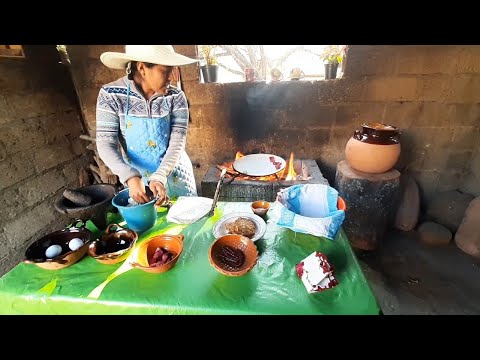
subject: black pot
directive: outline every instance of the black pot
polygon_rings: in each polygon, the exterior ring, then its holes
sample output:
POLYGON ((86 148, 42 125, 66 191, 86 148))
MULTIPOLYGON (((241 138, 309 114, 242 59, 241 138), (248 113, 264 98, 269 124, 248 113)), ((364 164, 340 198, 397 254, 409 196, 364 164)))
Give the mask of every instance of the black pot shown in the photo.
POLYGON ((203 78, 205 83, 217 82, 218 76, 218 72, 219 66, 217 65, 205 65, 201 67, 203 78))
POLYGON ((324 64, 325 66, 325 79, 336 79, 338 66, 338 63, 334 63, 332 64, 324 64))
POLYGON ((93 203, 87 206, 78 206, 66 198, 62 195, 54 204, 55 209, 60 213, 68 215, 72 218, 80 219, 86 221, 90 219, 98 229, 103 230, 108 226, 106 217, 108 212, 110 212, 116 208, 112 205, 112 200, 116 193, 116 190, 114 186, 109 184, 95 184, 74 189, 78 192, 84 195, 87 195, 93 199, 93 203))

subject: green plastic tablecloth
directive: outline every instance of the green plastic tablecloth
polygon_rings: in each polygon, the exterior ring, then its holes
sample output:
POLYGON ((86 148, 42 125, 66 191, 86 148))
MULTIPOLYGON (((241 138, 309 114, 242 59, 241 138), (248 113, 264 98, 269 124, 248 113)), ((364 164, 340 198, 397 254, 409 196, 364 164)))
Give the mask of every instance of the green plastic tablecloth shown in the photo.
MULTIPOLYGON (((220 202, 213 217, 204 219, 189 225, 179 225, 166 222, 166 211, 159 211, 157 222, 153 228, 140 235, 137 245, 153 235, 164 233, 184 234, 184 250, 175 267, 163 274, 152 274, 128 267, 129 259, 122 263, 114 265, 102 265, 87 255, 77 263, 65 269, 53 271, 45 270, 31 264, 21 263, 0 278, 0 314, 380 314, 380 309, 343 231, 339 231, 334 241, 291 231, 268 222, 265 236, 256 242, 260 258, 253 270, 241 277, 227 277, 217 272, 208 261, 208 248, 214 240, 212 229, 216 221, 225 214, 238 211, 249 211, 249 203, 224 203, 220 202), (318 293, 309 294, 295 272, 295 265, 316 250, 325 254, 336 269, 336 275, 339 285, 331 289, 318 293)), ((117 214, 109 214, 109 222, 120 222, 124 220, 117 214)), ((98 236, 99 230, 89 221, 86 226, 98 236)))

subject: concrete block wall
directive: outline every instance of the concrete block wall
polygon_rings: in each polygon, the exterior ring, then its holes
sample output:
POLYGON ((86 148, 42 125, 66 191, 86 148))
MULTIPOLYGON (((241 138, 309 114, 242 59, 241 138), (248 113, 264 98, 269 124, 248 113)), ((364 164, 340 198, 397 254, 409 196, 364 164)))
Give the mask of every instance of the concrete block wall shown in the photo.
POLYGON ((78 138, 82 131, 76 100, 68 70, 59 60, 55 46, 25 46, 26 59, 0 59, 0 207, 2 211, 0 218, 0 276, 23 259, 26 248, 35 240, 49 232, 63 228, 69 220, 55 211, 53 203, 67 186, 78 186, 78 173, 80 168, 87 165, 90 160, 83 142, 78 138))
MULTIPOLYGON (((287 157, 293 151, 296 157, 316 159, 328 179, 332 182, 337 163, 344 158, 345 144, 363 121, 385 122, 400 127, 402 131, 402 156, 396 168, 412 174, 420 185, 424 201, 428 201, 436 191, 455 189, 467 189, 471 192, 480 191, 478 156, 480 112, 480 46, 349 46, 344 78, 329 81, 263 83, 199 84, 199 66, 191 65, 182 68, 182 84, 190 105, 190 121, 187 145, 187 150, 195 166, 196 178, 198 185, 210 166, 226 160, 232 160, 237 150, 246 153, 256 151, 272 152, 287 157)), ((95 100, 100 86, 123 75, 122 71, 116 72, 105 68, 98 59, 102 51, 122 51, 124 46, 106 46, 96 45, 68 47, 78 79, 82 79, 82 101, 91 129, 94 130, 95 100)), ((176 51, 188 56, 196 57, 195 45, 176 46, 176 51)))

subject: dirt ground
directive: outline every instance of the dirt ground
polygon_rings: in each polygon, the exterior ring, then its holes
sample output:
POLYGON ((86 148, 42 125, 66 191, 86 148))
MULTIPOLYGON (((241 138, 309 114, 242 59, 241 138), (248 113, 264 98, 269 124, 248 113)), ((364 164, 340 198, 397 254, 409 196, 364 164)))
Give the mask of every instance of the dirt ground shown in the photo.
POLYGON ((480 260, 467 255, 457 248, 453 240, 448 246, 430 247, 423 244, 418 240, 416 232, 407 232, 395 231, 387 234, 380 249, 370 253, 358 252, 357 256, 372 289, 385 315, 398 315, 409 314, 420 315, 443 314, 447 315, 480 314, 480 260))

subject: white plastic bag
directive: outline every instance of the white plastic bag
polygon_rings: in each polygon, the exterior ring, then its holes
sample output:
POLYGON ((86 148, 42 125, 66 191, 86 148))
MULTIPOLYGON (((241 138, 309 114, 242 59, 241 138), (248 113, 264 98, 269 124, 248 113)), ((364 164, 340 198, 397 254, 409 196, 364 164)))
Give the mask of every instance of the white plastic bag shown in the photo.
POLYGON ((167 221, 179 224, 190 224, 198 220, 208 213, 211 208, 213 203, 213 199, 203 197, 187 196, 180 196, 171 208, 170 208, 166 217, 167 221))
POLYGON ((278 194, 276 205, 271 217, 271 221, 282 227, 288 228, 294 231, 324 237, 331 240, 334 239, 345 218, 345 211, 337 209, 338 194, 337 190, 327 185, 319 184, 302 184, 293 186, 281 190, 278 194))

